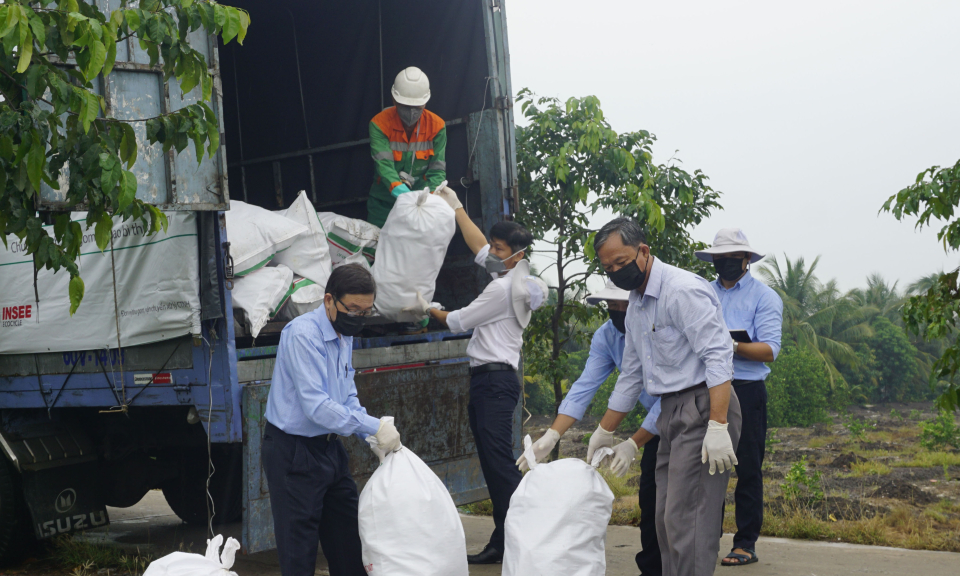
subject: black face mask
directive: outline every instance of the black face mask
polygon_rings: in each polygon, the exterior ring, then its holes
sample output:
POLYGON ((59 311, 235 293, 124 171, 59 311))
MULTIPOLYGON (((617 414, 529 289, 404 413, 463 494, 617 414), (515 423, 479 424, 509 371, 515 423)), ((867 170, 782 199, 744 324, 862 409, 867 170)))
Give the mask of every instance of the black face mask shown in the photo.
POLYGON ((625 323, 626 311, 608 310, 609 317, 615 327, 620 333, 625 334, 625 323))
POLYGON ((635 259, 618 270, 608 274, 611 281, 620 289, 630 291, 637 289, 642 286, 645 280, 645 272, 639 268, 635 259))
POLYGON ((718 275, 723 281, 732 282, 738 280, 745 272, 742 267, 742 259, 732 258, 722 258, 720 259, 714 259, 713 264, 718 275))
POLYGON ((338 309, 336 319, 330 322, 337 333, 346 336, 354 336, 362 331, 364 327, 366 318, 362 316, 352 315, 338 309))

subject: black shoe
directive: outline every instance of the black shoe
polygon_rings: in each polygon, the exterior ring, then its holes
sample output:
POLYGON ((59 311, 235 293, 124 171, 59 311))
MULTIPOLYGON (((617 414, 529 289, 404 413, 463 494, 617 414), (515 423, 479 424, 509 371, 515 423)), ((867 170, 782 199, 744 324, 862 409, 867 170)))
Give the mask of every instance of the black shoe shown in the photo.
POLYGON ((480 553, 467 556, 468 564, 498 564, 502 562, 503 556, 503 552, 498 550, 492 546, 488 544, 480 553))

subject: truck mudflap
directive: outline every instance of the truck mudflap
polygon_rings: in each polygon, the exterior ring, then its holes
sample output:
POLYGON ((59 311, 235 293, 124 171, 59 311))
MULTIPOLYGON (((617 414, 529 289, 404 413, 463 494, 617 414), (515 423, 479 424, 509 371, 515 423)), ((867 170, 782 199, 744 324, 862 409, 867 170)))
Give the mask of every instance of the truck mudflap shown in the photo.
POLYGON ((107 525, 109 520, 105 505, 100 497, 97 483, 98 471, 96 462, 86 463, 23 473, 23 491, 29 510, 35 534, 39 540, 71 532, 91 529, 107 525))
MULTIPOLYGON (((451 363, 433 363, 410 368, 361 373, 355 377, 359 400, 372 416, 393 415, 404 445, 420 456, 443 481, 458 505, 485 499, 488 495, 469 425, 468 411, 470 375, 468 362, 459 361, 451 363)), ((264 415, 269 389, 268 383, 252 383, 244 386, 243 399, 244 465, 244 486, 243 549, 247 554, 275 548, 273 521, 266 478, 261 467, 261 440, 266 421, 264 415)), ((349 454, 352 475, 361 489, 379 464, 366 443, 355 437, 340 438, 349 454)), ((519 452, 520 405, 515 415, 515 451, 519 452)))

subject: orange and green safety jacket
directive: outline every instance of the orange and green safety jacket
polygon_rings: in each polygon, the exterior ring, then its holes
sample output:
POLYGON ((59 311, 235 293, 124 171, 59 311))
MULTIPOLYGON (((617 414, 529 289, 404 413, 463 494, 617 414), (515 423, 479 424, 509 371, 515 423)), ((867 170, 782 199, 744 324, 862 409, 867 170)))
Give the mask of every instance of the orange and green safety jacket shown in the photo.
POLYGON ((381 228, 395 202, 395 198, 390 192, 402 183, 399 172, 404 171, 416 180, 410 190, 421 190, 428 186, 433 190, 446 179, 445 149, 447 140, 444 120, 425 108, 409 139, 394 106, 384 110, 373 118, 369 125, 371 144, 371 155, 374 162, 374 179, 368 198, 368 221, 381 228))

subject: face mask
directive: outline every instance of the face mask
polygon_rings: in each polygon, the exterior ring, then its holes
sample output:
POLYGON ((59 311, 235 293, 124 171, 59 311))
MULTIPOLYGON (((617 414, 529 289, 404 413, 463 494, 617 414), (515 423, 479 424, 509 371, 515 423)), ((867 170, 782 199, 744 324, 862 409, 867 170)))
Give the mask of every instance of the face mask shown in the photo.
POLYGON ((625 334, 625 323, 626 311, 608 310, 609 317, 615 327, 620 333, 625 334))
POLYGON ((730 282, 738 280, 745 272, 742 267, 742 259, 734 258, 722 258, 714 260, 713 264, 718 275, 722 280, 730 282))
POLYGON ((331 323, 336 332, 345 336, 354 336, 362 331, 365 324, 366 318, 362 316, 353 315, 337 309, 337 317, 331 323))
POLYGON ((419 107, 413 107, 401 105, 396 105, 398 114, 404 126, 409 128, 417 124, 422 114, 423 109, 419 107))
POLYGON ((642 286, 645 280, 645 272, 640 269, 635 259, 618 270, 608 275, 611 281, 620 289, 630 291, 637 289, 642 286))
POLYGON ((503 260, 502 260, 492 254, 488 254, 484 262, 484 266, 487 272, 494 275, 499 275, 507 270, 505 263, 505 261, 522 252, 524 250, 519 250, 503 260))

